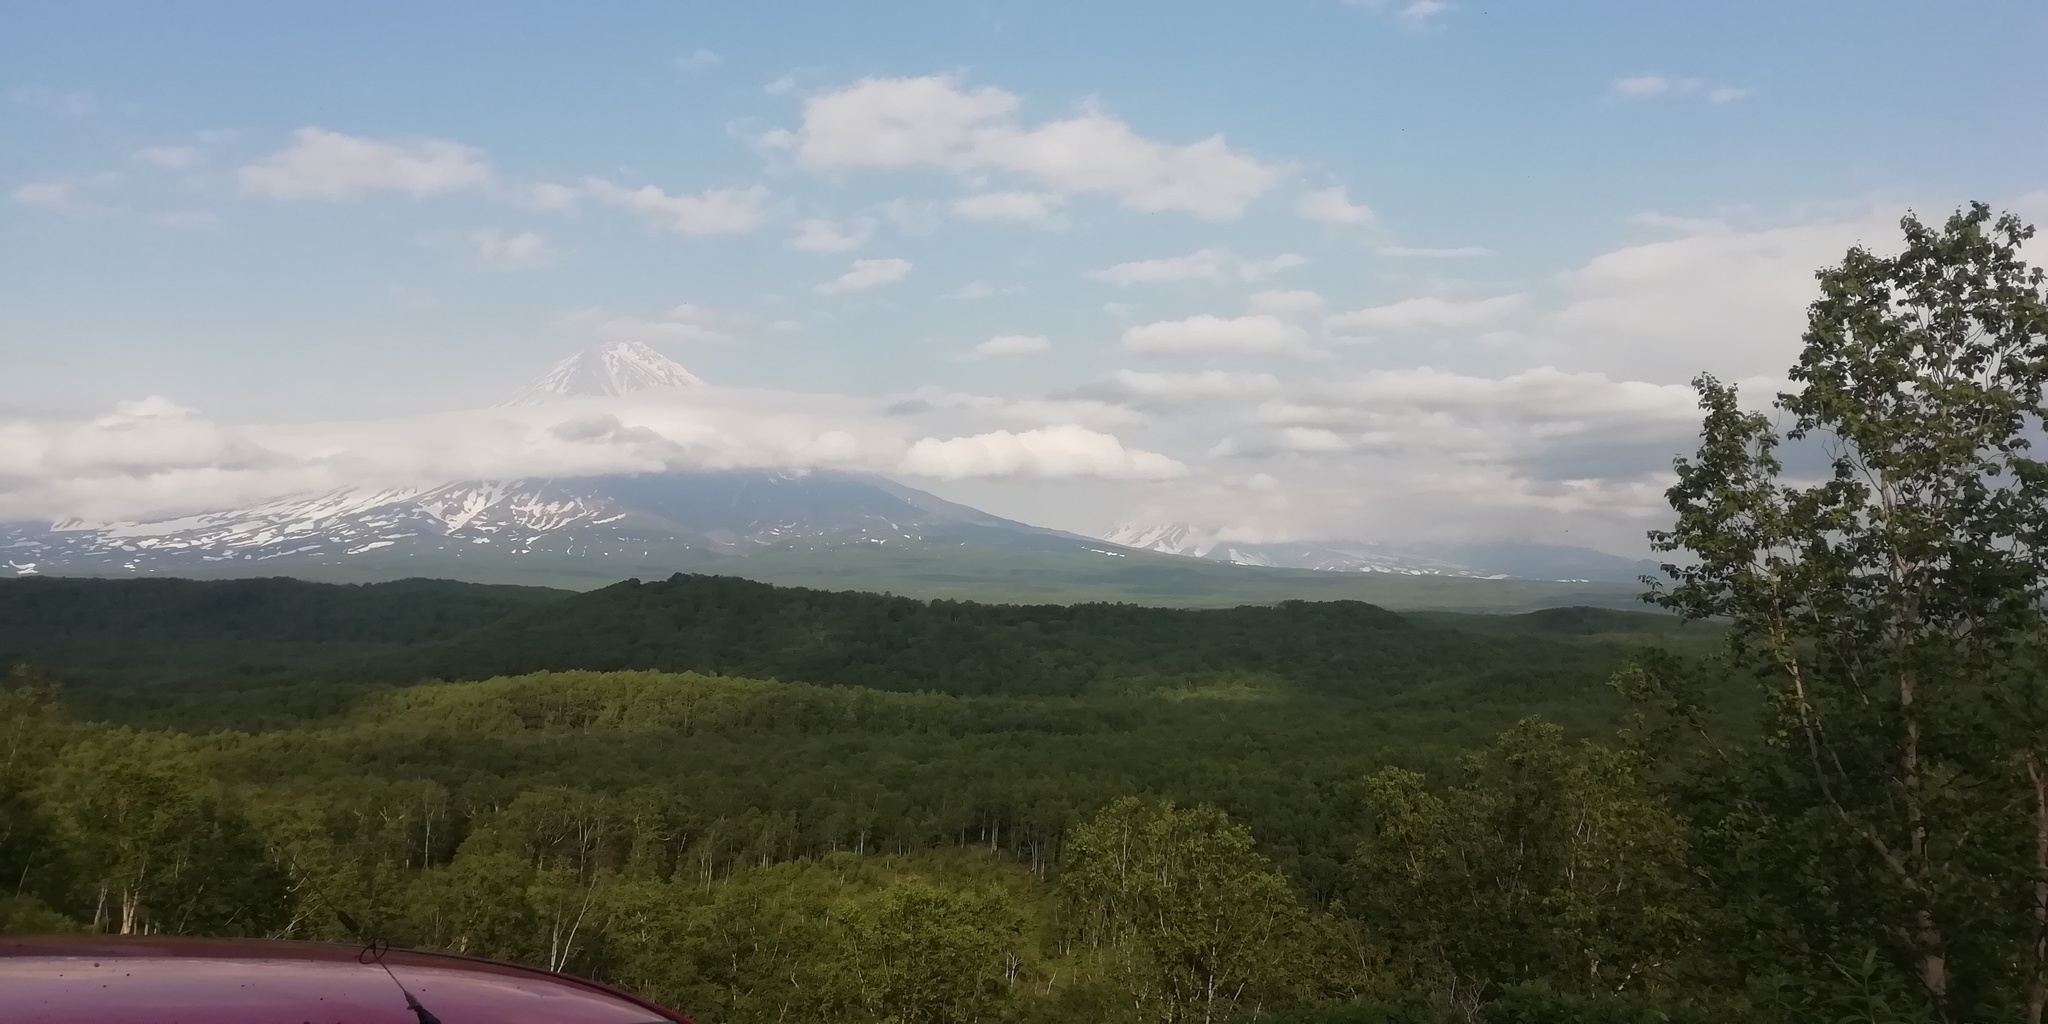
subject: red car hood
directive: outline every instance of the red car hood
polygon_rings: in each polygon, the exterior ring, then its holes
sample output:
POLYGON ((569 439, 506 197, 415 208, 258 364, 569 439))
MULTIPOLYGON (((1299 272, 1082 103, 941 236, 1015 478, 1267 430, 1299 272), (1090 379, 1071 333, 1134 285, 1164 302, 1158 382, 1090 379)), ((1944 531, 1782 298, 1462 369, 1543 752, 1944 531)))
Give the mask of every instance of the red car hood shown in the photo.
POLYGON ((597 983, 527 967, 461 956, 393 949, 374 959, 359 946, 309 942, 175 938, 43 937, 0 937, 0 1024, 418 1024, 395 979, 443 1024, 652 1024, 689 1021, 682 1015, 597 983))

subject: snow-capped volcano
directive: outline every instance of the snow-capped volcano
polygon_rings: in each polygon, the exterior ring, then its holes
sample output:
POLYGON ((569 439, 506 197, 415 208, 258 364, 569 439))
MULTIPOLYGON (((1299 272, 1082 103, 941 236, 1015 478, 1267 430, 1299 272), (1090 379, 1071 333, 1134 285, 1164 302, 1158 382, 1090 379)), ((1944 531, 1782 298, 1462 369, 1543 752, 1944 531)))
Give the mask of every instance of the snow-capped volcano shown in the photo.
POLYGON ((696 386, 705 383, 679 363, 638 341, 616 341, 593 346, 568 357, 510 399, 506 405, 531 405, 567 397, 590 396, 618 396, 648 389, 696 386))
POLYGON ((501 576, 540 566, 579 566, 582 574, 618 576, 702 567, 769 550, 825 551, 853 548, 1107 553, 1097 542, 992 516, 877 477, 826 473, 793 474, 771 471, 695 471, 579 478, 460 482, 426 488, 347 488, 324 494, 295 496, 243 508, 152 521, 0 525, 0 577, 44 573, 313 573, 344 566, 366 574, 459 576, 489 569, 501 576))
MULTIPOLYGON (((962 549, 1117 554, 1094 540, 1004 520, 873 475, 759 469, 678 471, 566 478, 468 480, 399 488, 353 486, 182 516, 123 522, 0 523, 0 577, 46 573, 352 573, 356 575, 520 575, 529 565, 600 577, 730 564, 733 559, 773 550, 823 552, 847 548, 926 551, 962 549)), ((619 396, 703 386, 701 379, 642 342, 622 341, 593 346, 566 359, 505 404, 534 405, 568 398, 619 396)))

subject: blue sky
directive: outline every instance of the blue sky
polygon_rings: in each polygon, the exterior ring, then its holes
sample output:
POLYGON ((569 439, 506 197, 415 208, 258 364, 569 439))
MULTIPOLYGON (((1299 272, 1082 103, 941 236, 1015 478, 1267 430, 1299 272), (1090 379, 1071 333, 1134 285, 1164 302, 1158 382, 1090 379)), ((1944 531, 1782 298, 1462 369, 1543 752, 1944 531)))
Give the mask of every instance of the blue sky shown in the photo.
MULTIPOLYGON (((1248 535, 1413 535, 1458 508, 1457 531, 1555 538, 1571 523, 1615 549, 1641 532, 1669 455, 1616 441, 1683 446, 1683 382, 1698 369, 1763 380, 1790 362, 1810 271, 1858 239, 1882 247, 1906 205, 1937 215, 1973 197, 2048 215, 2048 147, 2038 107, 2048 81, 2048 9, 2037 3, 1269 3, 459 4, 9 4, 0 13, 0 415, 29 438, 0 508, 36 514, 112 492, 57 452, 66 427, 156 395, 217 436, 255 447, 296 423, 386 420, 491 404, 576 347, 608 338, 646 339, 717 386, 761 391, 763 409, 804 406, 801 395, 938 407, 956 418, 906 427, 899 441, 1075 427, 1175 460, 1181 476, 1001 465, 921 482, 1011 513, 1084 530, 1124 517, 1186 519, 1248 535), (1524 493, 1474 512, 1465 496, 1524 493)), ((165 476, 140 493, 164 506, 208 500, 165 476)))

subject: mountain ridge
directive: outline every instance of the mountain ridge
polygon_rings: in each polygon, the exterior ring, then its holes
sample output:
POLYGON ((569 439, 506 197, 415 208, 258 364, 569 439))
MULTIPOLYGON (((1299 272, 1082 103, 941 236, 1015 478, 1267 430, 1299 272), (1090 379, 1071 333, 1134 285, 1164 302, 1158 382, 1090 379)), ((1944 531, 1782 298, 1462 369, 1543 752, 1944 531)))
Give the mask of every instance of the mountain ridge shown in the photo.
POLYGON ((740 556, 765 549, 820 549, 861 545, 976 546, 1010 550, 1109 553, 1101 541, 997 517, 876 476, 854 473, 704 470, 584 477, 460 482, 420 488, 350 488, 273 500, 252 506, 155 520, 102 523, 68 520, 40 529, 29 523, 0 528, 0 567, 21 575, 88 569, 164 572, 221 563, 273 563, 280 571, 377 555, 447 560, 467 553, 502 560, 542 554, 610 560, 621 572, 680 569, 709 557, 740 556))
POLYGON ((1659 571, 1658 563, 1572 546, 1492 542, 1398 545, 1339 539, 1280 542, 1238 542, 1185 523, 1151 523, 1125 522, 1102 534, 1103 541, 1132 549, 1234 565, 1302 569, 1331 572, 1498 579, 1539 579, 1560 582, 1606 582, 1631 583, 1659 571))

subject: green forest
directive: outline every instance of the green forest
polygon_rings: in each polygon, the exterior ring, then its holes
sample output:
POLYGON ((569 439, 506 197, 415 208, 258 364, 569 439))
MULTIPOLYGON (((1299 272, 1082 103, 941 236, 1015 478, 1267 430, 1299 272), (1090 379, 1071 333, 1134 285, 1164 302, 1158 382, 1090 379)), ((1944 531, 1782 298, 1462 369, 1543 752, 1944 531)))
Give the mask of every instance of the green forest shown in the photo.
POLYGON ((1347 600, 1190 611, 1118 604, 1000 605, 794 589, 702 575, 627 582, 583 594, 419 580, 346 587, 289 580, 0 580, 0 810, 0 930, 264 936, 403 944, 528 962, 625 986, 714 1024, 819 1019, 902 1024, 981 1021, 1238 1022, 2041 1022, 2048 992, 2048 465, 2030 454, 2048 408, 2048 304, 2041 274, 2017 255, 2032 230, 1976 205, 1933 227, 1908 217, 1900 255, 1853 250, 1821 279, 1793 389, 1766 405, 1702 376, 1699 450, 1674 462, 1670 526, 1650 536, 1670 562, 1641 613, 1570 607, 1519 615, 1406 614, 1347 600))

